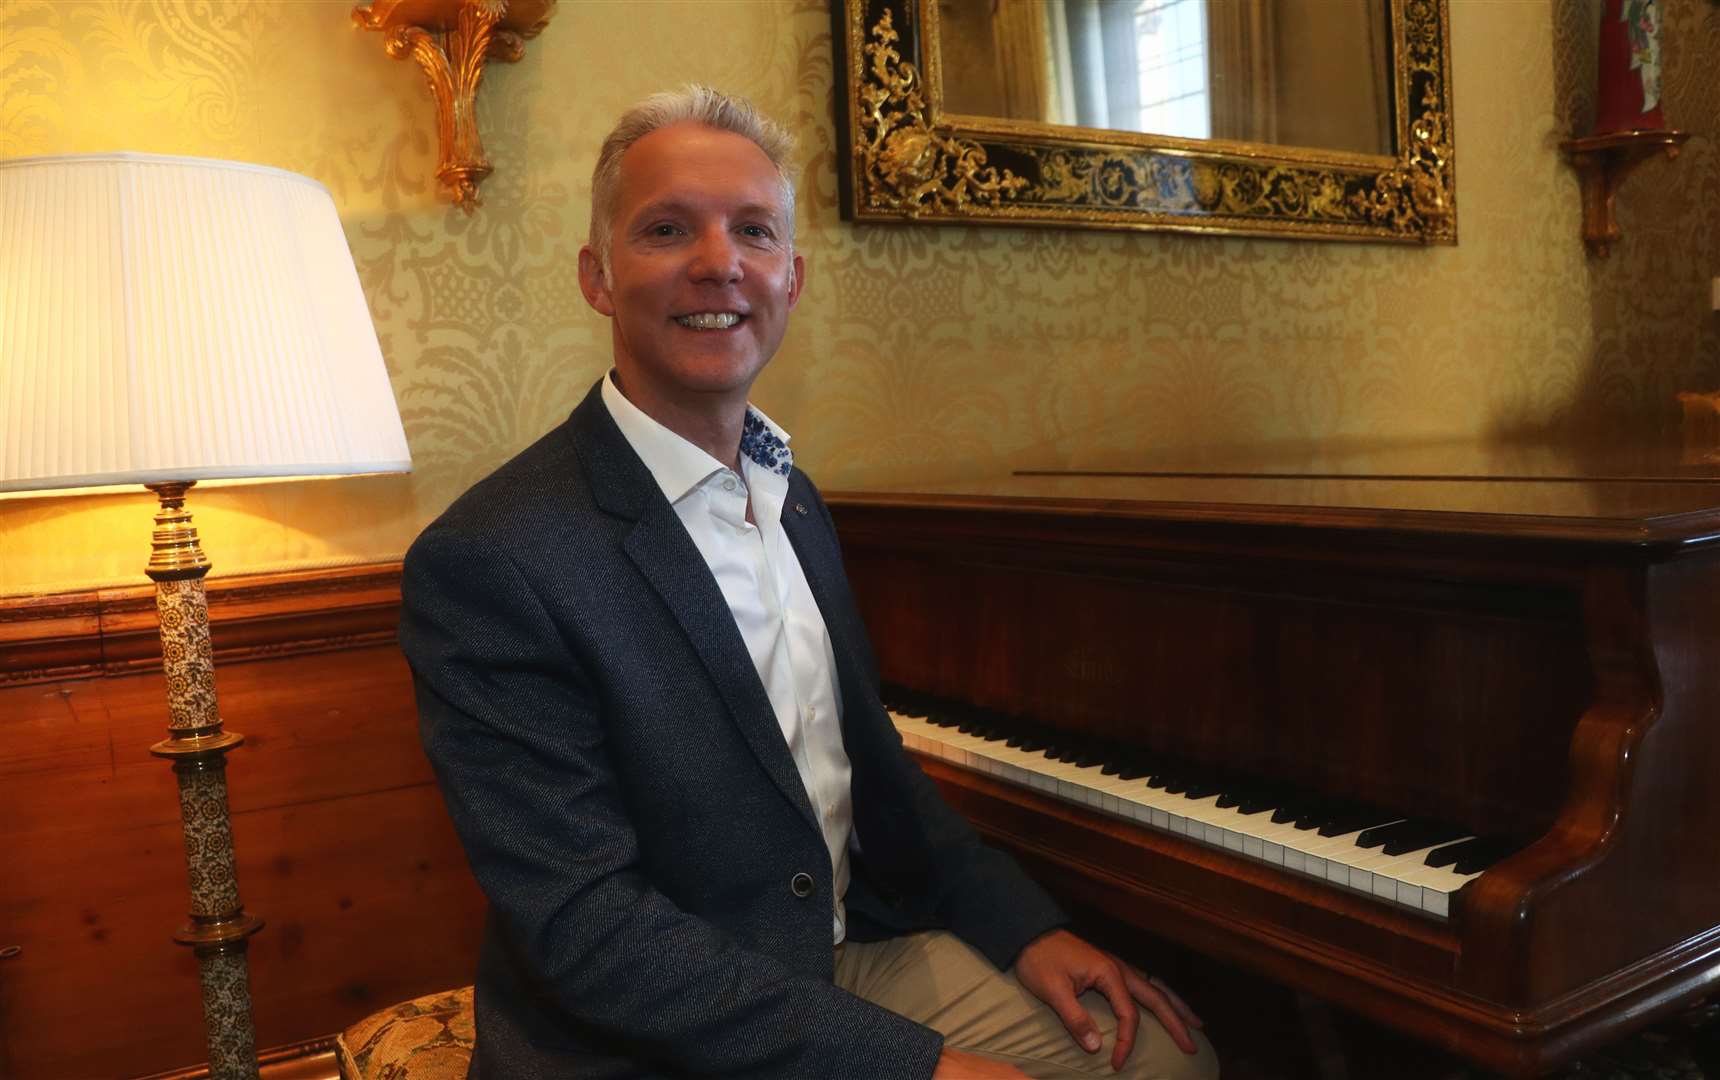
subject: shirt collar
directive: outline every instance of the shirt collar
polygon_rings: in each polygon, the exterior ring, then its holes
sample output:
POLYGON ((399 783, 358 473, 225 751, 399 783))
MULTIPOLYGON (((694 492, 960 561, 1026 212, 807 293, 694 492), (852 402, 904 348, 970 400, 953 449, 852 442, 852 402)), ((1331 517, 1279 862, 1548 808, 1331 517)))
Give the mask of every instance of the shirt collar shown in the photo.
POLYGON ((788 445, 791 437, 779 425, 749 403, 743 423, 743 430, 739 446, 740 452, 765 470, 786 478, 790 474, 793 464, 793 454, 788 445))
MULTIPOLYGON (((670 503, 674 504, 714 473, 728 466, 644 412, 624 396, 615 383, 613 369, 602 381, 601 398, 625 438, 646 466, 670 503)), ((743 425, 740 449, 743 455, 766 470, 786 477, 792 465, 792 453, 787 445, 790 435, 749 403, 743 425)))

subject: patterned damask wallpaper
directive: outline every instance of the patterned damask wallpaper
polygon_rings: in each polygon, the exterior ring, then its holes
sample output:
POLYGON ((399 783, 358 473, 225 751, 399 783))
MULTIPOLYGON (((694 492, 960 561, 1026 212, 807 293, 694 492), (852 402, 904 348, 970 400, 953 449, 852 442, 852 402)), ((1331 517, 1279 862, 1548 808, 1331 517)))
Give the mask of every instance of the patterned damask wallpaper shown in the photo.
MULTIPOLYGON (((1592 112, 1593 3, 1568 0, 1451 0, 1460 245, 1435 249, 1055 231, 854 227, 838 220, 829 21, 824 0, 568 0, 520 64, 489 68, 478 110, 494 174, 475 217, 450 209, 432 184, 435 150, 429 98, 416 66, 387 59, 377 36, 351 29, 346 0, 0 0, 0 156, 126 149, 253 160, 306 173, 328 184, 340 206, 394 381, 418 470, 411 476, 202 491, 193 504, 217 573, 391 558, 458 492, 562 418, 607 365, 608 329, 578 295, 573 260, 584 234, 595 145, 621 108, 652 90, 695 79, 749 95, 797 130, 803 167, 798 240, 811 268, 808 289, 781 353, 756 389, 757 401, 795 433, 798 457, 828 490, 990 474, 1026 466, 1148 466, 1230 453, 1299 463, 1379 439, 1431 443, 1646 431, 1676 420, 1675 391, 1720 388, 1720 319, 1707 309, 1708 278, 1720 272, 1720 7, 1711 0, 1666 0, 1666 114, 1696 134, 1677 163, 1645 165, 1619 200, 1625 241, 1608 262, 1589 261, 1578 238, 1578 189, 1555 144, 1592 112)), ((0 595, 142 579, 151 506, 138 496, 0 501, 0 595)))

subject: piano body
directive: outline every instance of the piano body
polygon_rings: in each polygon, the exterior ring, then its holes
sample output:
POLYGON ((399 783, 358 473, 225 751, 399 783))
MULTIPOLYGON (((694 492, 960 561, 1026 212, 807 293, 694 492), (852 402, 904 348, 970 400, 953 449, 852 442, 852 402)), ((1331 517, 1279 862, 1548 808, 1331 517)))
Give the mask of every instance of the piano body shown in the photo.
POLYGON ((955 806, 1062 897, 1329 1000, 1511 1076, 1533 1076, 1700 996, 1720 977, 1720 471, 1631 469, 1450 476, 1031 475, 911 492, 830 495, 847 566, 904 739, 955 806), (1397 853, 1359 846, 1360 833, 1396 822, 1397 853), (1425 865, 1435 848, 1448 852, 1443 869, 1425 865))

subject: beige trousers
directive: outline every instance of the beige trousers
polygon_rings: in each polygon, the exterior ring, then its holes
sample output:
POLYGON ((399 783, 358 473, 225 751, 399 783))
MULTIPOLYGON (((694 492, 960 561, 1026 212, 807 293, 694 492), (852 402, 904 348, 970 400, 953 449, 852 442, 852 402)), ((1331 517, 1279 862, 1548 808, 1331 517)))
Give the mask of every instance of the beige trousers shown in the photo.
POLYGON ((1102 1049, 1090 1055, 1077 1045, 1057 1015, 1018 983, 1012 973, 998 971, 989 961, 952 934, 939 931, 869 943, 848 942, 837 949, 835 981, 840 988, 943 1033, 947 1046, 1012 1064, 1036 1080, 1076 1080, 1093 1077, 1114 1077, 1120 1080, 1211 1080, 1219 1075, 1217 1059, 1201 1032, 1193 1031, 1199 1052, 1185 1055, 1143 1007, 1134 1050, 1121 1073, 1111 1072, 1109 1055, 1114 1044, 1115 1018, 1107 1001, 1099 992, 1087 992, 1080 1000, 1105 1035, 1102 1049))

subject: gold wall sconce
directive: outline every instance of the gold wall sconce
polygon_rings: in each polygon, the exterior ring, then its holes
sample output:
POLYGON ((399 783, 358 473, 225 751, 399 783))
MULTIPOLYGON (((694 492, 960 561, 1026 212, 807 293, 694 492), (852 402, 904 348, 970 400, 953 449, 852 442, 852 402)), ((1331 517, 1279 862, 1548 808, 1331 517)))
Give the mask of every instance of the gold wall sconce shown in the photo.
POLYGON ((538 36, 553 15, 557 0, 372 0, 353 9, 352 16, 359 27, 383 32, 386 52, 393 58, 414 57, 426 74, 436 106, 439 142, 438 178, 468 215, 480 204, 478 185, 493 171, 481 144, 474 108, 486 60, 517 61, 523 56, 525 41, 538 36))

